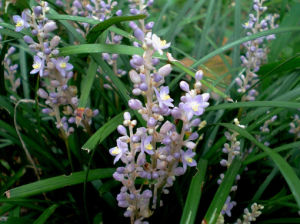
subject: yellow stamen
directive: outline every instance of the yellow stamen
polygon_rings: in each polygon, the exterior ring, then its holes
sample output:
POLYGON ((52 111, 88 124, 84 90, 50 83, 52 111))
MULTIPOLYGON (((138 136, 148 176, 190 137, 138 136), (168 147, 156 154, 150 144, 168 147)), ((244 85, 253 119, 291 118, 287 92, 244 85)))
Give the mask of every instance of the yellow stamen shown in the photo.
POLYGON ((195 103, 193 103, 192 106, 192 110, 196 112, 197 110, 198 112, 198 107, 199 105, 195 103))
POLYGON ((170 96, 166 94, 165 94, 162 96, 162 100, 166 100, 170 99, 170 96))
POLYGON ((115 147, 113 151, 112 149, 112 153, 113 155, 117 155, 122 151, 117 147, 115 147))
POLYGON ((39 69, 41 65, 40 63, 35 63, 35 65, 34 63, 32 67, 35 69, 39 69))
POLYGON ((146 145, 146 147, 147 150, 152 150, 153 148, 154 147, 150 144, 146 145))
POLYGON ((193 159, 189 157, 187 158, 184 159, 189 163, 192 163, 193 161, 193 159))
POLYGON ((19 27, 23 26, 23 21, 21 20, 17 22, 16 26, 19 27))
POLYGON ((248 26, 249 24, 249 22, 247 22, 243 25, 248 26))
POLYGON ((60 67, 64 69, 65 67, 66 69, 67 64, 65 62, 61 62, 63 63, 60 63, 60 67))
POLYGON ((162 46, 165 46, 167 42, 165 41, 167 40, 161 40, 160 43, 162 46))

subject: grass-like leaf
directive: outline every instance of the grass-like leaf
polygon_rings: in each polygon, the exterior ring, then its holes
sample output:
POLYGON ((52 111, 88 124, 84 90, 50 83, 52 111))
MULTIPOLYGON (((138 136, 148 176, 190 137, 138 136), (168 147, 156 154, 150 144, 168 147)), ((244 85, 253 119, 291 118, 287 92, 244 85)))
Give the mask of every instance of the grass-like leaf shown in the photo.
POLYGON ((142 19, 146 18, 146 15, 136 15, 134 16, 121 16, 113 17, 102 22, 101 22, 92 28, 87 35, 87 37, 86 38, 88 43, 94 43, 97 39, 106 29, 115 24, 125 21, 129 21, 142 19))
POLYGON ((90 63, 87 73, 87 76, 84 78, 83 83, 81 87, 81 95, 79 100, 79 104, 78 107, 85 107, 87 104, 89 97, 90 92, 95 78, 97 69, 97 64, 93 61, 95 60, 91 60, 90 63))
POLYGON ((219 187, 214 197, 212 202, 211 202, 207 212, 203 221, 205 221, 202 223, 211 224, 215 224, 229 194, 232 186, 239 171, 241 165, 241 161, 236 157, 231 165, 227 171, 222 182, 219 187))
POLYGON ((59 205, 55 204, 51 206, 44 211, 38 218, 38 219, 35 220, 33 224, 42 224, 46 223, 47 219, 53 214, 58 206, 59 205))
POLYGON ((221 104, 207 108, 206 111, 211 111, 225 109, 247 108, 248 108, 255 107, 253 108, 260 107, 277 107, 295 109, 299 109, 300 107, 300 103, 293 102, 279 101, 253 101, 249 102, 245 102, 231 103, 221 104))
POLYGON ((194 177, 193 176, 185 204, 183 212, 181 219, 180 224, 194 223, 196 217, 199 204, 201 196, 207 167, 208 161, 206 160, 200 159, 197 166, 198 170, 194 177))
POLYGON ((82 149, 90 151, 91 150, 95 149, 96 146, 102 142, 116 129, 118 125, 122 123, 123 119, 123 112, 111 119, 106 123, 99 129, 96 132, 96 133, 91 136, 88 140, 82 147, 82 149))
MULTIPOLYGON (((69 175, 68 176, 64 175, 50 178, 38 181, 28 184, 17 187, 12 189, 8 191, 6 191, 6 195, 8 198, 27 197, 40 194, 43 193, 62 188, 67 186, 71 186, 76 184, 83 183, 85 179, 85 176, 86 172, 84 171, 79 171, 81 172, 76 172, 69 175)), ((107 178, 111 177, 114 171, 114 169, 110 168, 105 168, 103 169, 98 169, 90 170, 88 178, 88 181, 99 179, 107 178)))
POLYGON ((69 46, 61 48, 60 49, 60 54, 63 55, 84 54, 91 53, 89 54, 96 53, 106 53, 119 54, 132 55, 137 54, 142 55, 144 51, 140 48, 129 46, 124 45, 102 44, 84 44, 80 45, 69 46))

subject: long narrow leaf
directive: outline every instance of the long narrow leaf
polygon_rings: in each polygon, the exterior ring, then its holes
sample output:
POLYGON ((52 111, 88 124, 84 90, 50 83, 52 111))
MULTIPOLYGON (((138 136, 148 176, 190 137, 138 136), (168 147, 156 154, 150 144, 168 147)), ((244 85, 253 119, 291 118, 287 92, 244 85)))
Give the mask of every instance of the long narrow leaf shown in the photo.
POLYGON ((101 22, 95 26, 91 29, 87 36, 87 42, 90 43, 94 43, 97 39, 106 29, 115 24, 118 23, 125 21, 129 21, 142 19, 146 18, 146 15, 137 15, 133 16, 121 16, 113 17, 102 22, 101 22))
POLYGON ((185 224, 189 223, 190 224, 194 223, 197 213, 202 192, 206 170, 208 162, 207 160, 200 159, 197 167, 198 169, 197 173, 196 174, 192 179, 191 183, 185 204, 183 212, 181 219, 180 224, 185 224))
MULTIPOLYGON (((84 171, 79 171, 81 172, 76 172, 71 174, 68 176, 64 175, 50 178, 42 180, 32 183, 20 186, 12 189, 6 192, 6 196, 9 198, 23 197, 27 197, 62 188, 67 186, 71 186, 76 184, 83 183, 85 179, 85 176, 86 172, 84 171)), ((90 170, 89 176, 88 177, 88 181, 99 179, 107 178, 111 177, 114 171, 114 169, 110 168, 103 168, 105 169, 100 169, 90 170)))
POLYGON ((35 220, 33 224, 42 224, 46 223, 47 219, 53 214, 58 206, 59 205, 55 204, 51 206, 44 211, 38 218, 38 219, 35 220))
POLYGON ((212 202, 211 202, 207 212, 203 221, 203 223, 210 224, 215 224, 229 194, 232 186, 234 182, 239 170, 241 165, 241 161, 237 158, 236 158, 231 165, 227 171, 222 182, 219 187, 214 197, 212 202))
POLYGON ((123 112, 111 119, 106 123, 99 129, 96 132, 96 133, 91 136, 88 140, 82 147, 82 149, 89 151, 95 149, 95 147, 99 144, 100 144, 116 129, 118 125, 122 123, 123 117, 123 112))

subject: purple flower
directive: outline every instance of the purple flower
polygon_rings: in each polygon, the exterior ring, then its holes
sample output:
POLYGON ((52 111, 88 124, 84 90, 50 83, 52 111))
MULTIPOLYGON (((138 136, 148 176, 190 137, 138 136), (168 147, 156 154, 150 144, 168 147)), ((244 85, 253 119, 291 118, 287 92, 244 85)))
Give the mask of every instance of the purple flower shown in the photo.
POLYGON ((222 216, 223 215, 226 213, 227 216, 231 217, 231 212, 232 208, 236 205, 236 202, 235 201, 231 201, 231 197, 229 196, 228 196, 225 203, 222 211, 221 212, 222 216))
POLYGON ((199 95, 193 96, 189 95, 186 97, 186 101, 183 105, 182 103, 182 109, 187 113, 188 119, 191 119, 193 115, 201 116, 204 112, 204 108, 205 108, 210 104, 207 102, 209 98, 209 94, 205 93, 201 95, 199 95))
POLYGON ((194 152, 190 149, 185 152, 182 149, 181 152, 181 158, 183 165, 184 170, 186 170, 187 166, 188 166, 192 167, 197 165, 196 161, 192 158, 194 157, 196 153, 194 152))
POLYGON ((69 71, 73 69, 73 65, 69 63, 68 64, 69 58, 69 56, 65 57, 64 59, 64 57, 60 57, 57 59, 53 59, 52 57, 51 61, 55 64, 56 68, 61 74, 64 78, 66 75, 66 71, 69 71))
POLYGON ((34 57, 34 61, 33 66, 32 64, 33 70, 29 73, 31 74, 35 74, 39 72, 40 76, 43 77, 44 63, 44 59, 39 58, 41 57, 35 56, 34 57))
POLYGON ((114 165, 123 155, 123 154, 127 152, 128 150, 128 145, 120 140, 119 138, 117 141, 117 146, 113 148, 112 147, 109 151, 112 156, 116 156, 114 160, 114 165))
POLYGON ((141 149, 143 153, 144 151, 151 155, 153 155, 154 154, 153 147, 151 143, 152 139, 152 136, 144 136, 142 139, 142 144, 141 149))
POLYGON ((30 26, 27 22, 28 19, 25 11, 22 12, 22 17, 18 16, 19 15, 15 15, 13 16, 13 20, 16 24, 16 28, 15 31, 18 32, 19 32, 24 28, 28 28, 30 26))
POLYGON ((164 87, 165 86, 161 87, 160 92, 159 92, 155 89, 154 88, 156 95, 157 99, 159 103, 159 105, 162 109, 165 106, 169 107, 173 107, 174 105, 172 104, 173 100, 174 99, 170 98, 169 93, 169 88, 168 86, 164 87))

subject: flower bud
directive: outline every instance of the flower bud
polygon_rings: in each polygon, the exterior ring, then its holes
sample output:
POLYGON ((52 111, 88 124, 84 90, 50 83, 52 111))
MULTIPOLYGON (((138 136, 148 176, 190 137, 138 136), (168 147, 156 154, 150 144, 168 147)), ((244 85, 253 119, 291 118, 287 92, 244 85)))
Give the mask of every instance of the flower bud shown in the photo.
POLYGON ((190 141, 186 142, 185 141, 185 146, 190 149, 194 149, 196 146, 196 144, 194 142, 190 141))
POLYGON ((151 30, 153 28, 154 24, 154 22, 152 21, 148 23, 145 25, 145 27, 147 30, 151 30))
POLYGON ((131 120, 131 116, 129 112, 125 112, 123 116, 124 120, 131 120))
POLYGON ((47 33, 54 31, 56 29, 57 29, 56 23, 54 21, 50 21, 46 23, 44 27, 44 31, 47 33))
POLYGON ((122 125, 119 125, 117 128, 117 130, 121 135, 126 136, 127 136, 127 132, 126 128, 122 125))
POLYGON ((142 104, 141 101, 140 101, 136 99, 130 99, 128 102, 129 107, 134 110, 138 110, 142 108, 142 104))
POLYGON ((116 15, 118 16, 122 16, 122 10, 117 10, 116 15))
POLYGON ((144 33, 141 29, 137 27, 134 31, 134 35, 138 40, 143 41, 144 39, 144 33))
POLYGON ((58 47, 58 45, 60 42, 61 38, 59 36, 55 36, 51 39, 50 44, 50 46, 51 48, 55 48, 57 45, 58 47))
POLYGON ((49 108, 44 108, 43 110, 42 108, 42 113, 47 114, 49 114, 53 111, 49 108))
POLYGON ((141 82, 141 78, 139 74, 134 70, 131 70, 129 73, 129 74, 131 81, 135 84, 139 84, 141 82))
POLYGON ((198 81, 202 80, 203 76, 203 71, 202 70, 198 70, 195 75, 195 79, 198 81))
POLYGON ((129 23, 130 28, 134 30, 138 28, 138 27, 135 22, 132 21, 130 22, 129 23))
POLYGON ((152 117, 150 117, 147 122, 147 125, 150 127, 154 127, 156 125, 157 121, 157 120, 152 117))
POLYGON ((160 129, 160 133, 165 134, 171 130, 174 126, 170 121, 166 121, 162 126, 160 129))
POLYGON ((172 70, 172 68, 170 64, 166 64, 168 65, 165 65, 158 70, 158 74, 162 76, 166 76, 170 74, 172 70))
POLYGON ((40 6, 36 6, 33 11, 34 11, 35 16, 38 17, 41 15, 42 11, 42 7, 40 6))
POLYGON ((190 88, 189 90, 189 86, 187 82, 183 81, 181 81, 180 84, 179 83, 181 89, 186 92, 189 92, 190 88))
POLYGON ((43 89, 39 88, 38 93, 38 95, 42 98, 47 99, 48 97, 48 93, 43 89))
POLYGON ((140 84, 139 87, 142 91, 147 91, 148 89, 148 85, 147 84, 143 82, 143 83, 140 84))
POLYGON ((24 41, 28 44, 33 44, 34 42, 32 38, 30 36, 26 35, 24 37, 24 41))

